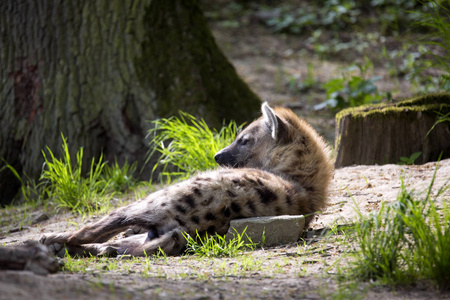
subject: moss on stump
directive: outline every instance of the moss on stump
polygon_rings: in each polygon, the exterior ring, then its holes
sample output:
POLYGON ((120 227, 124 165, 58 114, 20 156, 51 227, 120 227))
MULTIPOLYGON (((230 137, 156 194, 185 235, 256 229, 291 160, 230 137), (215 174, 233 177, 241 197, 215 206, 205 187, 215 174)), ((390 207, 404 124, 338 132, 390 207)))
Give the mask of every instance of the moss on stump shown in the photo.
POLYGON ((423 152, 415 162, 419 164, 437 160, 442 152, 442 158, 450 157, 450 121, 439 123, 431 130, 433 126, 440 117, 450 113, 450 93, 423 96, 394 103, 385 103, 374 105, 367 105, 343 110, 336 115, 336 140, 335 147, 337 155, 335 166, 342 167, 357 164, 366 165, 377 164, 398 163, 401 157, 409 157, 412 153, 423 152))

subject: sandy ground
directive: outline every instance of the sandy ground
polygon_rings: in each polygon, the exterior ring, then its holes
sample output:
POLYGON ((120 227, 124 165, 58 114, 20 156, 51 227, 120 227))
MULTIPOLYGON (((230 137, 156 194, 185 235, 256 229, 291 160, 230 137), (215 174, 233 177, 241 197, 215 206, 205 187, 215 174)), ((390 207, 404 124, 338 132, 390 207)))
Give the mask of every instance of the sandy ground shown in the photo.
MULTIPOLYGON (((9 271, 0 271, 0 299, 89 299, 93 297, 97 299, 139 299, 143 298, 162 299, 272 299, 276 298, 323 299, 335 297, 347 290, 336 290, 339 284, 334 275, 333 264, 341 258, 345 249, 345 242, 325 239, 303 248, 296 244, 255 250, 237 258, 225 258, 203 259, 192 257, 172 257, 165 259, 155 259, 148 264, 144 260, 122 261, 115 261, 118 267, 110 270, 108 260, 92 266, 86 266, 84 270, 72 273, 64 272, 46 276, 38 276, 29 272, 9 271)), ((395 200, 400 188, 402 177, 409 191, 413 190, 419 195, 427 189, 435 171, 436 163, 429 163, 421 166, 403 166, 395 165, 373 166, 354 166, 336 170, 330 193, 330 205, 326 211, 315 219, 312 226, 317 231, 310 231, 308 235, 317 239, 318 229, 336 224, 348 224, 356 220, 355 203, 364 214, 375 212, 384 201, 391 202, 395 200)), ((5 245, 13 244, 30 239, 38 239, 42 233, 74 229, 93 220, 82 220, 69 214, 53 216, 48 220, 14 233, 2 234, 0 242, 5 245)), ((366 289, 368 285, 362 284, 358 288, 348 290, 348 296, 372 299, 450 299, 450 294, 440 294, 432 288, 425 285, 394 290, 384 287, 366 289)), ((450 179, 450 158, 440 163, 433 190, 435 191, 450 179)), ((447 200, 450 196, 450 191, 447 191, 447 200)))

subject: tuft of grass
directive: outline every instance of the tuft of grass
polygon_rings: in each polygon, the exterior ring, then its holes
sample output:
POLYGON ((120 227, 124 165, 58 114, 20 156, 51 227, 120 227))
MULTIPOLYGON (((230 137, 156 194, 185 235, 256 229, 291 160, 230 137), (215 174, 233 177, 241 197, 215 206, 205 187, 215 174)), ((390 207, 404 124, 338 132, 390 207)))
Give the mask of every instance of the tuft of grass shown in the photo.
POLYGON ((45 196, 52 200, 56 207, 68 208, 81 214, 85 212, 92 212, 109 203, 109 201, 105 195, 108 184, 104 184, 100 179, 105 163, 101 161, 103 157, 101 155, 97 163, 92 159, 88 177, 84 178, 82 171, 83 148, 80 148, 76 155, 76 161, 73 165, 65 137, 62 135, 63 144, 62 145, 63 154, 61 159, 56 158, 52 151, 47 147, 48 154, 42 151, 45 162, 41 178, 45 185, 43 192, 45 196))
POLYGON ((114 164, 111 165, 107 164, 104 167, 100 179, 105 185, 107 190, 116 193, 123 193, 131 189, 136 185, 136 181, 133 176, 136 171, 137 166, 136 162, 130 165, 126 160, 121 168, 118 163, 116 159, 114 164))
POLYGON ((88 267, 93 265, 94 260, 91 256, 91 258, 76 258, 71 256, 66 249, 65 257, 64 258, 63 265, 61 269, 62 271, 70 273, 87 273, 88 271, 88 267))
MULTIPOLYGON (((0 171, 8 169, 17 177, 21 184, 21 191, 22 197, 26 205, 33 207, 44 205, 44 209, 48 210, 48 204, 51 203, 57 208, 67 208, 80 214, 89 213, 102 210, 107 210, 110 208, 109 201, 112 195, 125 192, 137 186, 136 181, 133 176, 136 170, 136 162, 130 165, 127 161, 121 166, 116 162, 110 166, 104 161, 102 155, 97 162, 93 158, 87 175, 82 173, 83 148, 80 148, 76 155, 76 159, 74 161, 69 152, 67 142, 62 134, 62 147, 63 153, 62 158, 58 159, 52 151, 47 147, 47 153, 42 151, 45 162, 38 183, 25 176, 23 180, 18 172, 11 165, 4 161, 5 165, 0 171)), ((142 190, 140 195, 146 191, 142 190)), ((134 193, 139 199, 138 194, 134 193)))
MULTIPOLYGON (((408 248, 406 243, 405 234, 406 227, 401 214, 405 211, 404 200, 405 195, 403 191, 397 200, 393 205, 387 205, 383 203, 378 213, 363 217, 361 212, 358 208, 356 209, 359 216, 359 221, 354 228, 356 232, 355 237, 358 247, 353 273, 356 277, 365 280, 381 279, 398 283, 404 281, 405 277, 402 271, 409 266, 404 265, 409 262, 406 259, 404 250, 408 248)), ((404 186, 401 190, 404 191, 404 186)))
POLYGON ((237 232, 235 233, 233 238, 228 241, 225 237, 218 234, 211 236, 207 234, 202 238, 197 231, 196 234, 195 239, 188 234, 184 234, 184 236, 187 241, 187 253, 193 254, 200 257, 235 257, 245 248, 255 249, 256 244, 252 242, 250 238, 246 235, 244 230, 241 234, 237 232))
POLYGON ((238 259, 224 260, 219 260, 214 264, 212 273, 214 274, 214 277, 220 276, 223 277, 234 277, 251 276, 252 273, 259 272, 263 270, 263 261, 255 258, 250 255, 241 255, 238 259))
POLYGON ((367 287, 360 286, 359 282, 353 281, 348 282, 340 282, 334 291, 330 289, 326 286, 322 289, 318 291, 319 295, 325 299, 340 300, 344 300, 351 299, 356 300, 365 299, 367 296, 367 287))
POLYGON ((82 274, 101 272, 113 271, 119 269, 119 260, 111 259, 107 257, 96 256, 92 256, 84 258, 76 257, 70 255, 66 248, 65 258, 64 256, 63 262, 62 271, 69 273, 84 273, 82 274))
MULTIPOLYGON (((450 202, 446 198, 441 209, 436 206, 435 202, 431 197, 431 190, 435 178, 435 174, 428 189, 425 199, 414 200, 410 195, 406 195, 406 212, 402 215, 403 221, 410 231, 412 236, 412 240, 409 245, 413 250, 413 258, 416 268, 420 273, 419 275, 424 278, 434 280, 442 291, 450 291, 450 202)), ((435 199, 443 194, 450 187, 449 185, 439 188, 435 199)))
POLYGON ((424 197, 419 198, 411 192, 407 191, 402 181, 400 192, 396 202, 391 205, 383 205, 378 213, 364 218, 358 208, 359 220, 355 227, 357 248, 351 271, 355 277, 365 280, 380 280, 390 284, 410 284, 420 280, 433 280, 441 290, 446 291, 450 290, 450 204, 444 196, 442 209, 437 208, 436 202, 449 188, 448 183, 440 188, 433 198, 431 192, 436 175, 437 167, 435 173, 424 197))
POLYGON ((193 116, 187 113, 180 111, 180 117, 174 117, 153 121, 154 128, 149 130, 148 134, 151 138, 152 151, 147 155, 147 163, 156 151, 160 154, 158 161, 153 168, 153 172, 159 167, 161 168, 160 179, 165 178, 168 183, 175 178, 185 179, 195 172, 205 170, 212 169, 217 166, 214 160, 214 154, 231 143, 242 126, 238 126, 232 121, 218 132, 214 129, 210 129, 203 119, 198 120, 193 116))

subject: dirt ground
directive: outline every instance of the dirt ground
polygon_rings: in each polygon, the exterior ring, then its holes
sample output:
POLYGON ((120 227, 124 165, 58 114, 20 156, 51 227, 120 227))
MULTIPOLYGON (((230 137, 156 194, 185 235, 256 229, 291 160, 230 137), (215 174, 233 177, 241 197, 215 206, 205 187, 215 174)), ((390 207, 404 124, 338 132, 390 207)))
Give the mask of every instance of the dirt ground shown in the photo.
MULTIPOLYGON (((426 285, 394 289, 381 286, 371 287, 367 284, 346 287, 337 280, 336 266, 346 250, 345 239, 337 238, 330 240, 319 237, 321 228, 353 222, 356 218, 355 203, 364 214, 377 211, 383 201, 395 201, 403 178, 407 187, 419 193, 426 189, 432 178, 437 163, 430 163, 420 166, 402 166, 396 165, 348 167, 336 170, 330 193, 330 204, 327 210, 315 219, 307 236, 308 246, 295 244, 256 250, 235 258, 224 258, 204 259, 193 257, 172 257, 147 261, 140 259, 127 261, 113 259, 99 261, 95 266, 86 266, 83 270, 40 276, 28 272, 10 271, 0 271, 0 299, 172 299, 327 299, 450 299, 450 294, 440 294, 434 289, 426 285)), ((310 57, 296 54, 304 47, 303 39, 291 36, 275 35, 267 29, 249 22, 248 26, 242 26, 238 29, 224 28, 212 22, 212 29, 218 43, 242 77, 263 100, 273 104, 286 105, 305 118, 332 144, 334 140, 334 115, 328 111, 315 112, 310 107, 326 99, 320 94, 311 94, 306 97, 286 90, 285 79, 293 75, 306 76, 308 63, 313 63, 315 76, 326 80, 342 66, 339 62, 317 60, 312 52, 310 57)), ((70 214, 59 214, 22 230, 10 232, 12 225, 0 228, 0 244, 5 245, 17 244, 28 239, 38 239, 43 233, 73 230, 92 221, 92 219, 83 220, 70 214)), ((450 158, 441 162, 436 176, 435 189, 445 184, 450 179, 450 158)), ((408 84, 400 84, 400 95, 408 95, 408 84)), ((31 212, 29 218, 35 217, 40 212, 31 212)), ((381 85, 389 86, 389 82, 382 80, 381 85)), ((383 70, 375 70, 382 75, 383 70)))
MULTIPOLYGON (((356 287, 343 288, 336 276, 336 266, 346 250, 346 239, 334 239, 320 238, 320 229, 335 224, 348 224, 356 219, 355 202, 364 214, 376 211, 383 201, 391 202, 395 200, 403 178, 408 190, 413 190, 419 195, 428 187, 436 167, 436 162, 419 166, 403 166, 395 165, 373 166, 354 166, 336 170, 331 189, 330 205, 326 211, 315 219, 307 235, 310 245, 304 246, 295 244, 250 251, 237 258, 198 258, 193 256, 161 258, 147 262, 143 259, 131 260, 104 259, 93 265, 89 265, 76 272, 62 272, 46 276, 39 276, 28 272, 8 271, 0 271, 0 299, 24 299, 33 297, 37 299, 88 299, 94 297, 98 299, 139 299, 143 298, 166 299, 249 299, 257 298, 266 299, 285 298, 314 299, 344 298, 385 299, 450 299, 450 294, 441 294, 431 287, 424 285, 393 290, 382 286, 369 288, 367 284, 361 284, 356 287)), ((20 231, 1 235, 0 242, 6 246, 30 239, 38 239, 42 233, 70 230, 92 221, 74 217, 70 214, 52 216, 49 220, 42 222, 20 231)), ((450 180, 450 158, 441 162, 436 175, 434 191, 450 180)), ((447 191, 447 200, 450 196, 450 191, 447 191)))

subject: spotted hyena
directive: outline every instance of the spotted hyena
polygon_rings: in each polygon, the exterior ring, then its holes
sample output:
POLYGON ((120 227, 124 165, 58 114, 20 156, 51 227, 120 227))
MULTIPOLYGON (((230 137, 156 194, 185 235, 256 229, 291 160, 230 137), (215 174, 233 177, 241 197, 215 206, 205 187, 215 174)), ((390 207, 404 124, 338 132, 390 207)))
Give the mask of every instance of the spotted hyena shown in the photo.
POLYGON ((216 154, 214 159, 223 168, 199 174, 189 179, 153 193, 139 201, 118 209, 93 224, 73 232, 46 235, 41 238, 41 242, 49 246, 56 254, 63 256, 66 248, 71 255, 107 255, 112 256, 125 253, 138 256, 155 253, 160 247, 167 255, 176 255, 184 250, 186 243, 183 232, 194 236, 197 230, 201 235, 217 233, 222 235, 226 233, 232 219, 261 216, 306 214, 306 224, 310 222, 314 214, 326 206, 328 185, 332 176, 333 169, 325 142, 307 123, 296 116, 292 111, 282 108, 271 109, 265 102, 262 106, 263 116, 252 123, 238 135, 234 142, 216 154), (109 239, 128 228, 139 228, 145 232, 115 241, 108 242, 109 239))

